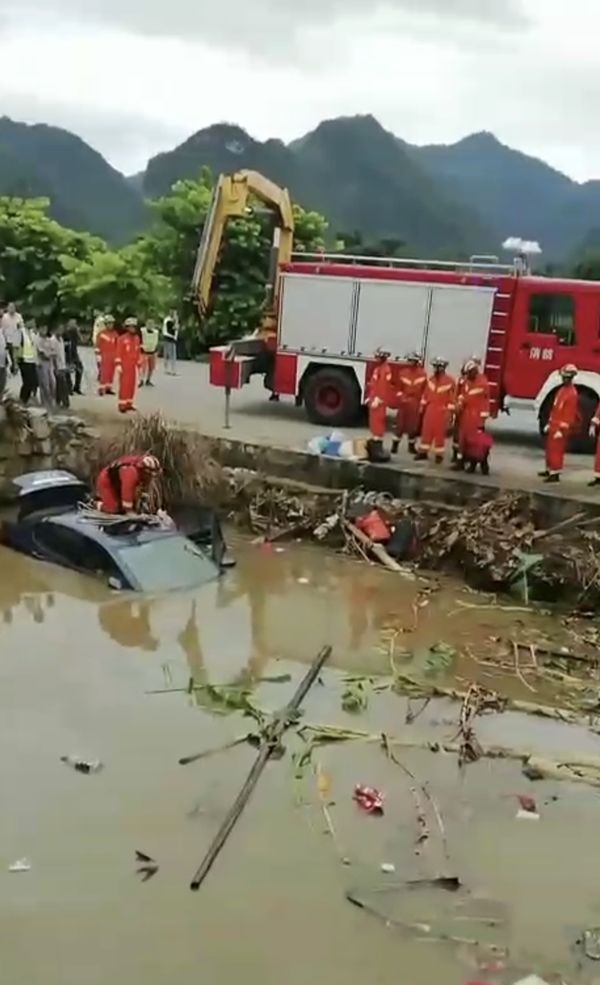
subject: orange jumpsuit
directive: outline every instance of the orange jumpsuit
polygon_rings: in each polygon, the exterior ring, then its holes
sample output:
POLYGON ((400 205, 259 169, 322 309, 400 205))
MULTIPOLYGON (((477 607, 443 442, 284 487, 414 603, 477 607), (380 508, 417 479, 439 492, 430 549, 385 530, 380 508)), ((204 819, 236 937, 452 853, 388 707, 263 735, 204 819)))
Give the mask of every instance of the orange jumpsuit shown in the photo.
POLYGON ((565 383, 558 390, 555 396, 549 419, 549 428, 546 440, 546 466, 549 474, 560 474, 563 468, 566 449, 570 433, 576 423, 578 415, 578 392, 573 383, 565 383))
POLYGON ((95 346, 95 353, 99 363, 98 390, 98 395, 104 395, 110 391, 114 380, 118 339, 119 335, 116 329, 107 327, 101 330, 97 336, 95 346))
POLYGON ((466 453, 466 449, 476 433, 483 428, 490 413, 490 393, 488 380, 483 373, 478 373, 475 378, 465 377, 459 393, 457 403, 458 425, 458 459, 462 460, 466 453))
POLYGON ((386 423, 386 413, 391 401, 391 392, 392 374, 388 362, 384 361, 376 365, 367 385, 367 397, 366 402, 369 408, 369 427, 372 437, 376 439, 383 439, 385 435, 386 423), (374 402, 378 405, 373 406, 374 402))
POLYGON ((427 381, 427 376, 423 367, 419 365, 408 365, 402 368, 400 379, 400 387, 397 394, 398 400, 398 409, 396 419, 396 435, 399 440, 405 433, 409 441, 409 447, 413 446, 419 433, 419 429, 421 409, 421 401, 427 381))
POLYGON ((116 368, 120 370, 120 375, 118 399, 118 410, 123 413, 134 409, 134 400, 137 389, 138 373, 141 362, 141 348, 139 336, 130 332, 125 332, 118 338, 116 357, 116 368))
POLYGON ((419 445, 419 452, 426 455, 431 449, 439 459, 443 456, 450 419, 455 407, 455 398, 456 384, 454 378, 445 372, 431 376, 428 380, 422 396, 421 407, 423 414, 419 445))
POLYGON ((127 455, 119 458, 101 470, 98 476, 96 484, 96 490, 101 510, 106 513, 116 514, 133 511, 139 493, 146 482, 147 473, 141 465, 144 456, 138 455, 127 455))

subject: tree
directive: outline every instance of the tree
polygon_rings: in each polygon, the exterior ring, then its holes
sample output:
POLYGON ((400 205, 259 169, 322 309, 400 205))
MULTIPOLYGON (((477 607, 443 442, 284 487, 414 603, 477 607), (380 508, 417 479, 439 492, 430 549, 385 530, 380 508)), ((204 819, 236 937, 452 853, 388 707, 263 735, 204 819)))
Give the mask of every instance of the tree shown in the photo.
MULTIPOLYGON (((246 218, 236 218, 228 222, 213 286, 212 303, 203 320, 199 324, 195 301, 191 296, 191 283, 199 242, 212 200, 213 178, 205 167, 196 181, 188 180, 176 182, 169 194, 152 203, 156 219, 154 228, 137 243, 150 265, 171 277, 180 300, 184 342, 190 355, 210 345, 254 330, 258 325, 265 306, 273 224, 272 218, 260 212, 246 218)), ((295 249, 313 253, 323 248, 327 222, 318 213, 306 211, 294 204, 295 231, 295 249)))
POLYGON ((62 307, 70 311, 76 311, 79 317, 92 322, 96 311, 113 312, 118 323, 130 315, 143 319, 157 316, 171 308, 177 300, 172 279, 149 265, 144 251, 138 243, 115 252, 100 248, 83 260, 62 256, 64 272, 59 289, 62 307))
MULTIPOLYGON (((201 233, 211 205, 213 179, 205 168, 196 181, 178 181, 169 194, 151 204, 156 218, 152 230, 127 247, 114 251, 96 237, 64 228, 47 216, 48 200, 0 198, 0 286, 5 300, 17 300, 25 314, 43 322, 60 320, 73 315, 91 322, 96 311, 111 311, 119 321, 129 315, 160 318, 169 308, 179 308, 183 329, 183 343, 192 356, 212 343, 250 332, 258 326, 265 308, 274 219, 260 212, 228 222, 215 275, 211 306, 201 324, 190 288, 201 233)), ((294 206, 296 229, 295 247, 308 253, 323 249, 326 223, 320 215, 294 206)))
POLYGON ((589 250, 577 261, 572 269, 571 274, 574 278, 588 280, 600 281, 600 250, 589 250))
POLYGON ((0 288, 2 300, 16 302, 26 315, 42 323, 55 322, 63 316, 60 286, 64 270, 63 262, 79 262, 87 259, 92 253, 107 249, 102 241, 86 233, 77 233, 62 226, 47 216, 48 199, 24 199, 1 197, 0 202, 0 288))

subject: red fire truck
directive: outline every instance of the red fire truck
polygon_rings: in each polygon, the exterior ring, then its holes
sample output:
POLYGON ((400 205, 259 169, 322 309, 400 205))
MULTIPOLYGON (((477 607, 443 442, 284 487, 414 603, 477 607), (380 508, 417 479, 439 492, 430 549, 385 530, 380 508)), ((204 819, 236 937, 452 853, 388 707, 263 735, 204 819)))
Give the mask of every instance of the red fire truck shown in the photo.
POLYGON ((511 265, 500 265, 495 258, 474 257, 468 263, 344 256, 340 254, 290 255, 289 259, 280 253, 272 278, 274 307, 268 330, 210 351, 210 383, 235 389, 243 386, 257 372, 264 376, 266 388, 305 407, 309 420, 327 426, 351 425, 359 418, 373 364, 373 353, 379 346, 389 351, 398 374, 407 351, 418 350, 427 364, 436 354, 448 360, 450 371, 456 374, 466 358, 475 355, 481 359, 492 388, 495 414, 515 400, 534 403, 542 426, 546 423, 554 392, 560 384, 559 368, 570 361, 580 368, 576 382, 580 395, 580 439, 587 435, 588 424, 600 398, 600 283, 530 275, 522 256, 511 265))

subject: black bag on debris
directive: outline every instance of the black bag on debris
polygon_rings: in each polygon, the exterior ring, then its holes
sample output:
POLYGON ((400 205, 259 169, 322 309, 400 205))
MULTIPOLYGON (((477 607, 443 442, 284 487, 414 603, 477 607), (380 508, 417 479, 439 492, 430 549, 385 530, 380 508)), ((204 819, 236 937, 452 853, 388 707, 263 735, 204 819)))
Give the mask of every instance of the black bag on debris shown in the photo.
POLYGON ((393 531, 390 539, 385 546, 388 554, 394 559, 399 561, 409 559, 415 556, 418 546, 418 540, 416 528, 414 522, 408 518, 404 518, 397 523, 393 531))

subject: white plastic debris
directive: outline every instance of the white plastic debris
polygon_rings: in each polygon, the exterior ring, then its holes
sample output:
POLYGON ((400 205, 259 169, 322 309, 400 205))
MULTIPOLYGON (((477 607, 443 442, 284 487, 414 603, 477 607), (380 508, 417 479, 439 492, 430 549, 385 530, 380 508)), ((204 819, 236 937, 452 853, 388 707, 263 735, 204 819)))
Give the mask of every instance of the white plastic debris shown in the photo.
MULTIPOLYGON (((535 812, 521 809, 517 812, 516 817, 517 819, 526 820, 534 820, 536 821, 540 819, 540 815, 535 812)), ((520 985, 520 983, 516 983, 516 985, 520 985)))
POLYGON ((30 861, 25 857, 18 860, 13 863, 8 867, 8 871, 14 873, 25 872, 29 872, 32 867, 30 861))
POLYGON ((526 977, 513 984, 515 985, 547 985, 547 983, 537 975, 533 974, 526 977))
POLYGON ((310 582, 309 578, 305 577, 300 577, 297 579, 297 583, 302 585, 306 585, 310 584, 310 582))
POLYGON ((380 864, 381 871, 387 874, 391 874, 395 873, 396 869, 395 865, 392 863, 385 862, 380 864))

